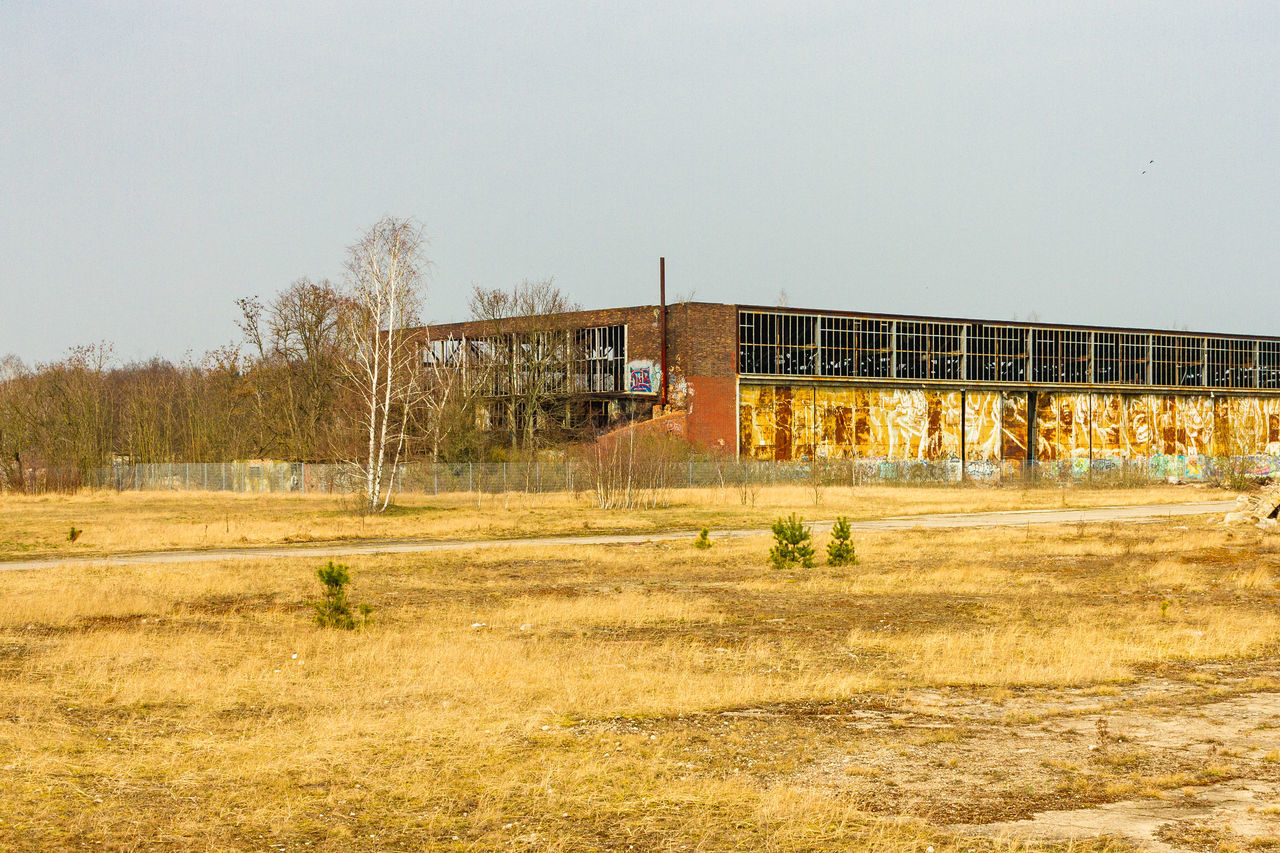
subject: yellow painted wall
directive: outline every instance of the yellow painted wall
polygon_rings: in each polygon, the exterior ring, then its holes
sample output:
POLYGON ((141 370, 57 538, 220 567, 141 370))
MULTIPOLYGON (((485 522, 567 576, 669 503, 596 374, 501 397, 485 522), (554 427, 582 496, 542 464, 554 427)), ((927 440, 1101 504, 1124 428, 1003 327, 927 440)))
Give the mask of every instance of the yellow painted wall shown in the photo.
POLYGON ((740 452, 744 457, 779 460, 858 457, 897 460, 959 460, 962 439, 967 460, 990 462, 1026 459, 1029 423, 1035 423, 1032 445, 1038 461, 1133 459, 1162 455, 1194 457, 1280 455, 1280 398, 1258 398, 1066 392, 1037 393, 1034 413, 1029 411, 1025 392, 968 391, 962 400, 961 392, 820 385, 742 385, 739 394, 740 452))

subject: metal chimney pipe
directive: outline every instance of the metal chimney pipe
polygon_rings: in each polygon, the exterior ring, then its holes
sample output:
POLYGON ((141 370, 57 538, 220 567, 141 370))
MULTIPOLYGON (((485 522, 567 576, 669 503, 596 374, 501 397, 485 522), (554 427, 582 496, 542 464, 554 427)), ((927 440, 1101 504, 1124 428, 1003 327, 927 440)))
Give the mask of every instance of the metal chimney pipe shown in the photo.
POLYGON ((660 343, 661 379, 660 402, 664 409, 668 404, 668 336, 667 313, 665 278, 665 257, 660 257, 660 343))

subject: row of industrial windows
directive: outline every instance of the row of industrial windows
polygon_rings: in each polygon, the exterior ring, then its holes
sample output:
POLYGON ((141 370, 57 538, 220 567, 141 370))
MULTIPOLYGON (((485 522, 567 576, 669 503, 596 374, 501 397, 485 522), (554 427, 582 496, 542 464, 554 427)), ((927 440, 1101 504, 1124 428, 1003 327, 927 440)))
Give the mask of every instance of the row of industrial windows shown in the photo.
POLYGON ((615 393, 625 391, 626 325, 618 324, 569 330, 514 332, 473 338, 453 337, 432 340, 423 350, 423 364, 428 367, 457 369, 472 374, 494 396, 522 392, 536 386, 542 393, 615 393))
POLYGON ((1003 324, 894 320, 874 318, 740 310, 739 372, 744 374, 1047 384, 1090 384, 1173 387, 1280 388, 1280 340, 1226 338, 1094 329, 1059 329, 1003 324))

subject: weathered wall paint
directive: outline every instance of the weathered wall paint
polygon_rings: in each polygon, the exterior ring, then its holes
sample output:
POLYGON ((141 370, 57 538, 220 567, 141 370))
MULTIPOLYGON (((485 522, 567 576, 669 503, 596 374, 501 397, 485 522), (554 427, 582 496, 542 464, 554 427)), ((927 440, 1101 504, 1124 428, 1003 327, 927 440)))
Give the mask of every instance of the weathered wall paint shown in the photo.
POLYGON ((1027 460, 1029 443, 1038 463, 1070 462, 1075 466, 1163 457, 1184 461, 1218 457, 1280 456, 1280 398, 1078 393, 967 391, 934 391, 825 385, 744 385, 739 390, 740 453, 745 457, 785 461, 818 457, 937 461, 960 459, 962 443, 966 462, 1014 464, 1027 460))
POLYGON ((821 458, 950 459, 960 459, 962 410, 960 392, 930 392, 902 389, 857 389, 835 386, 743 385, 739 397, 740 453, 748 457, 781 461, 817 457, 821 458))
POLYGON ((1000 392, 972 391, 965 394, 964 413, 964 458, 968 461, 993 463, 999 461, 1001 448, 1000 437, 1001 411, 1003 396, 1000 392))

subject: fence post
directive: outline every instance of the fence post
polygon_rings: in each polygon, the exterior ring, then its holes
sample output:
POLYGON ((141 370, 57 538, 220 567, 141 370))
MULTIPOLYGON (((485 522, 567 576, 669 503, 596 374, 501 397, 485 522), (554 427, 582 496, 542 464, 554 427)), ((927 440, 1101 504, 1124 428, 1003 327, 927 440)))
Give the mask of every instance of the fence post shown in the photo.
POLYGON ((468 464, 468 491, 469 493, 473 491, 473 463, 469 461, 468 464))
POLYGON ((535 461, 535 490, 537 493, 541 493, 540 484, 540 461, 535 461))
POLYGON ((439 491, 438 480, 438 462, 432 462, 433 480, 433 493, 438 495, 439 491))
POLYGON ((505 460, 502 464, 503 480, 503 491, 505 494, 508 490, 507 475, 507 463, 505 460))

